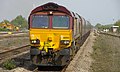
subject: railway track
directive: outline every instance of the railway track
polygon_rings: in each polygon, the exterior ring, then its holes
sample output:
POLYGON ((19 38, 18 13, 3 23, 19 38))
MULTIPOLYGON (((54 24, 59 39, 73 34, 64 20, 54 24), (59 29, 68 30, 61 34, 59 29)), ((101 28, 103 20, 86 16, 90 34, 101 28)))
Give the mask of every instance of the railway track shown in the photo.
POLYGON ((29 34, 25 33, 27 34, 15 35, 0 35, 0 39, 9 38, 22 37, 29 37, 29 34))
POLYGON ((30 52, 29 51, 30 45, 26 45, 24 46, 10 50, 3 52, 0 53, 0 64, 9 59, 11 59, 21 55, 25 52, 26 53, 30 52))
MULTIPOLYGON (((23 31, 20 31, 16 32, 12 32, 12 34, 24 33, 27 33, 29 31, 21 32, 23 31)), ((4 35, 9 33, 8 32, 0 32, 0 35, 4 35)))
POLYGON ((65 72, 69 64, 70 64, 71 60, 70 60, 68 64, 68 65, 64 66, 52 66, 54 67, 50 66, 42 66, 33 68, 32 72, 65 72))
POLYGON ((10 38, 21 37, 29 37, 29 35, 27 31, 25 32, 12 32, 12 34, 8 34, 8 32, 0 32, 0 39, 6 38, 10 38))
POLYGON ((6 38, 10 38, 21 37, 30 37, 27 35, 16 35, 12 36, 8 35, 9 36, 0 36, 0 39, 6 38))
MULTIPOLYGON (((48 69, 41 71, 40 71, 38 67, 37 67, 32 71, 35 72, 45 72, 43 71, 47 72, 65 72, 65 71, 67 67, 68 66, 63 66, 65 67, 61 67, 63 68, 59 70, 53 70, 55 69, 50 70, 48 69), (47 71, 47 70, 48 70, 49 71, 47 71)), ((58 68, 57 66, 56 68, 58 68)), ((50 68, 50 67, 49 66, 49 68, 50 68)))
POLYGON ((101 32, 100 34, 108 35, 111 36, 120 38, 120 35, 116 35, 114 34, 101 32))

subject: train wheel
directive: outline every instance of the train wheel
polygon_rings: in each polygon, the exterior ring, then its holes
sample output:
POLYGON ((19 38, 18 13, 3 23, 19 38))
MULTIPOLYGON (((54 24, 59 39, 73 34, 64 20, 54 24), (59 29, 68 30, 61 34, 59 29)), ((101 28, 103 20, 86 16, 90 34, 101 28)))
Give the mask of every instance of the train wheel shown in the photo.
POLYGON ((36 65, 37 63, 37 55, 31 55, 31 59, 32 63, 36 65))
POLYGON ((70 50, 70 54, 72 58, 75 56, 76 48, 76 44, 77 43, 73 42, 71 47, 70 50))

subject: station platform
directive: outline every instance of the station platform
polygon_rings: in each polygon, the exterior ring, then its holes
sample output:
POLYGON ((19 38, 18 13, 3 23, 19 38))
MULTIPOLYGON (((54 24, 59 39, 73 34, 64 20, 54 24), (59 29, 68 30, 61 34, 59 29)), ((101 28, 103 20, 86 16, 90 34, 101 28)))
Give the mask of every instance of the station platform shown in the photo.
POLYGON ((94 45, 94 41, 96 37, 95 37, 93 32, 92 31, 89 37, 88 37, 84 43, 80 48, 80 49, 75 56, 68 66, 65 72, 90 72, 91 67, 90 69, 90 67, 93 61, 92 57, 91 56, 91 55, 93 51, 92 45, 93 46, 94 45))

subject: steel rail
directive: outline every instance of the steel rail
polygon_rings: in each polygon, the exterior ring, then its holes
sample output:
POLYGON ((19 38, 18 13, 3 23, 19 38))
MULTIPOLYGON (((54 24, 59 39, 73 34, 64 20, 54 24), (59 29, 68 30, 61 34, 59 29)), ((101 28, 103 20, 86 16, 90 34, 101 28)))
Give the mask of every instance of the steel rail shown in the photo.
POLYGON ((109 33, 105 33, 101 32, 100 34, 108 35, 111 36, 120 38, 120 36, 118 35, 111 34, 109 33))
MULTIPOLYGON (((16 32, 12 32, 12 34, 23 33, 27 33, 29 31, 24 32, 20 31, 16 32)), ((8 32, 0 32, 0 35, 8 34, 8 32)))
POLYGON ((0 53, 0 63, 1 63, 9 59, 13 58, 17 55, 26 51, 29 51, 30 45, 26 45, 21 47, 16 48, 3 52, 0 53))
POLYGON ((15 35, 13 36, 0 36, 0 39, 6 38, 10 38, 21 37, 30 37, 27 35, 22 36, 24 35, 15 35))

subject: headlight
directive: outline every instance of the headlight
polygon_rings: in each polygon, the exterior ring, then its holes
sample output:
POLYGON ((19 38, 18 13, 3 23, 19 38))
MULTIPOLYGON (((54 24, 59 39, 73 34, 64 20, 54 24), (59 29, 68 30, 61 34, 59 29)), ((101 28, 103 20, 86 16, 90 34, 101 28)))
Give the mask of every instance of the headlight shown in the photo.
POLYGON ((62 45, 69 45, 70 41, 68 40, 61 40, 60 43, 62 45))
POLYGON ((35 42, 31 40, 31 43, 33 43, 35 42))
POLYGON ((36 43, 36 40, 34 40, 33 43, 36 43))
POLYGON ((38 39, 34 40, 31 40, 31 43, 34 44, 40 44, 40 40, 38 39))

